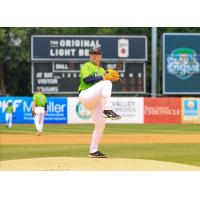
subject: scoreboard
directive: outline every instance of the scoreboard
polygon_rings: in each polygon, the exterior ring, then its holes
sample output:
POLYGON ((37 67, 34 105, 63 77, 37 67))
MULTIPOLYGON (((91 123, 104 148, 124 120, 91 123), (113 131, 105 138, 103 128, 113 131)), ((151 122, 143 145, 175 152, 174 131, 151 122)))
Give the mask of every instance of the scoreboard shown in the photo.
POLYGON ((80 70, 83 63, 89 60, 89 50, 92 45, 96 45, 101 46, 103 53, 102 67, 105 69, 112 68, 118 70, 120 75, 121 80, 113 84, 113 94, 134 94, 139 93, 141 94, 146 92, 146 66, 145 61, 147 61, 147 40, 146 36, 54 36, 32 36, 31 48, 32 68, 32 92, 34 93, 37 87, 40 86, 46 94, 78 94, 78 87, 80 83, 80 70))

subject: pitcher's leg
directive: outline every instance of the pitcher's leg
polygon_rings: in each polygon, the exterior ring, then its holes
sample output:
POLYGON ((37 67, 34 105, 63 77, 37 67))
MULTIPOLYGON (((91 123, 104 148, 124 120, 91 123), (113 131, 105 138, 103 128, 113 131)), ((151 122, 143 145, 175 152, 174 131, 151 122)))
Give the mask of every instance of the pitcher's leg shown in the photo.
POLYGON ((111 81, 100 81, 91 87, 86 90, 84 90, 80 93, 79 98, 80 102, 89 110, 93 109, 93 108, 101 102, 103 103, 103 106, 110 108, 111 105, 110 100, 111 95, 112 85, 111 81))
POLYGON ((6 113, 5 118, 7 128, 8 126, 9 128, 9 113, 6 113))
POLYGON ((39 119, 40 123, 40 132, 44 131, 43 130, 44 120, 44 113, 40 113, 40 121, 39 119))
POLYGON ((101 91, 102 97, 102 101, 103 109, 106 110, 110 110, 112 109, 111 98, 112 85, 111 81, 107 81, 109 80, 105 81, 103 82, 105 82, 105 86, 101 88, 103 89, 101 91))
POLYGON ((37 131, 39 132, 41 128, 40 127, 40 121, 39 123, 40 118, 39 114, 36 114, 34 118, 34 120, 35 126, 37 131))
POLYGON ((9 114, 9 128, 13 127, 12 126, 12 114, 9 114))
POLYGON ((92 110, 91 109, 92 114, 92 118, 94 122, 95 126, 95 128, 92 135, 91 143, 89 152, 92 153, 96 152, 97 150, 98 152, 98 148, 102 134, 103 134, 105 126, 105 120, 102 116, 102 112, 103 108, 102 109, 102 104, 100 103, 99 105, 92 110))

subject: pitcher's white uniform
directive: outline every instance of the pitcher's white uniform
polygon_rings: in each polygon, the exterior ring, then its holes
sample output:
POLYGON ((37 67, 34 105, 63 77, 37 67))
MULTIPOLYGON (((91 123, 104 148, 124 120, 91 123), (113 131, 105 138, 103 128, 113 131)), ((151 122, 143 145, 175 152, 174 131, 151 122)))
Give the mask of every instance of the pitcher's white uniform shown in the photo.
POLYGON ((109 80, 104 80, 104 76, 105 70, 100 66, 101 54, 100 48, 93 47, 90 52, 90 62, 86 62, 81 69, 81 74, 79 90, 79 99, 82 104, 91 112, 92 116, 95 126, 92 136, 90 148, 89 153, 89 157, 101 158, 105 158, 106 156, 98 150, 99 143, 105 127, 105 118, 118 119, 121 117, 112 111, 111 97, 112 89, 112 82, 109 80))

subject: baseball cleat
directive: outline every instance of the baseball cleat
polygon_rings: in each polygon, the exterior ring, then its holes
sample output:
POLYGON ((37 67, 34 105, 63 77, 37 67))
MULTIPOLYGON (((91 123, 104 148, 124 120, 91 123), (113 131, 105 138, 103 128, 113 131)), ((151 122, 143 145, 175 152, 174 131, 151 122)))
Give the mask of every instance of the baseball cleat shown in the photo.
POLYGON ((36 136, 40 136, 42 134, 41 130, 40 132, 38 132, 37 131, 36 136))
POLYGON ((115 111, 109 110, 104 110, 102 116, 105 118, 109 118, 113 120, 118 120, 122 117, 114 112, 115 111))
POLYGON ((107 156, 99 151, 95 151, 97 152, 91 153, 88 154, 89 158, 107 158, 107 156))

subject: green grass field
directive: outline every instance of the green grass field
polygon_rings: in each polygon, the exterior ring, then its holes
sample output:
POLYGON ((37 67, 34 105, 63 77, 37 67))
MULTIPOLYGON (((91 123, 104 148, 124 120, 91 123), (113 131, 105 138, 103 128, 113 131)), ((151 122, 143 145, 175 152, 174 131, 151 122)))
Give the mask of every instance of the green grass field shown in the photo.
MULTIPOLYGON (((107 124, 104 133, 107 134, 111 133, 118 134, 139 134, 137 133, 144 134, 150 133, 157 134, 176 134, 182 134, 183 133, 188 134, 192 133, 193 134, 200 134, 200 125, 196 124, 192 125, 191 123, 190 125, 184 124, 180 125, 174 124, 169 124, 157 125, 147 124, 143 125, 139 124, 131 125, 133 124, 107 124)), ((89 134, 92 132, 94 125, 90 124, 77 124, 63 125, 46 124, 45 127, 45 132, 48 134, 54 135, 77 134, 89 134)), ((35 134, 35 129, 34 125, 30 124, 32 125, 22 124, 24 125, 15 125, 10 129, 7 128, 3 125, 0 126, 0 134, 35 134)))
MULTIPOLYGON (((147 159, 154 160, 167 161, 185 164, 188 164, 196 166, 200 166, 200 144, 102 144, 99 149, 106 153, 109 157, 114 158, 126 158, 147 159)), ((54 157, 56 156, 61 157, 65 156, 76 157, 87 157, 89 145, 78 145, 80 144, 72 145, 58 145, 60 144, 50 145, 45 144, 43 145, 1 145, 0 154, 0 160, 7 160, 27 158, 46 157, 54 157)), ((183 134, 200 134, 200 125, 135 125, 125 124, 121 125, 115 124, 107 124, 104 134, 134 134, 138 133, 143 134, 176 134, 183 134)), ((52 125, 45 124, 45 133, 51 135, 80 134, 90 134, 93 129, 93 125, 89 124, 81 125, 52 125)), ((0 127, 0 134, 35 134, 35 129, 33 125, 14 125, 13 128, 9 129, 2 125, 0 127)))

